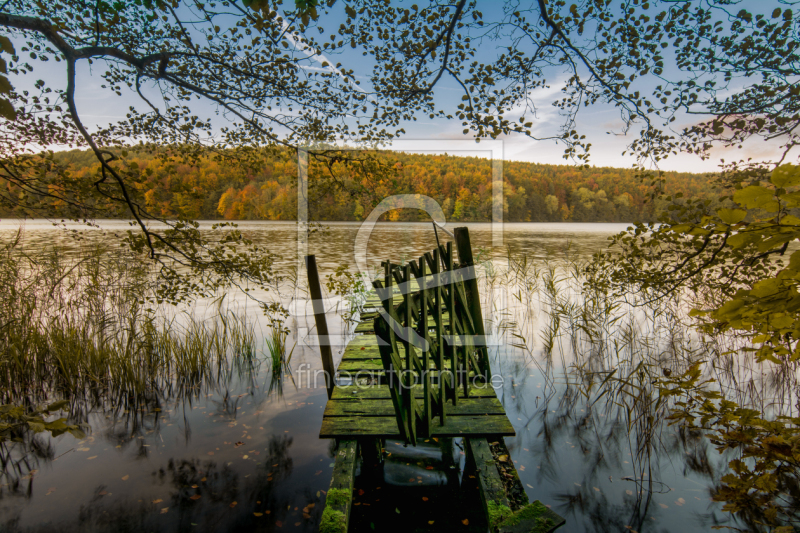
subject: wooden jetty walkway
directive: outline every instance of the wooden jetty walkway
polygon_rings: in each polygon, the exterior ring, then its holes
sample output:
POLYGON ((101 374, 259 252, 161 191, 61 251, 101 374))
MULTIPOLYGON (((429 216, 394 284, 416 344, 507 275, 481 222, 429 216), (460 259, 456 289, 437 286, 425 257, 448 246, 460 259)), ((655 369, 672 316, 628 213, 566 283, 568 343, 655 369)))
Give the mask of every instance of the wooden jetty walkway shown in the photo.
POLYGON ((321 532, 346 531, 349 517, 355 467, 359 451, 364 464, 380 464, 382 443, 386 438, 402 440, 414 446, 419 438, 463 437, 473 464, 477 467, 485 510, 490 527, 504 531, 551 531, 564 523, 563 519, 537 502, 513 514, 505 494, 505 484, 492 458, 488 443, 516 433, 491 385, 491 370, 468 228, 455 228, 455 251, 451 241, 403 265, 384 261, 382 279, 374 281, 374 291, 369 295, 355 331, 357 335, 345 348, 340 364, 335 370, 329 344, 318 272, 314 256, 307 256, 306 263, 329 399, 324 412, 320 437, 337 439, 338 445, 332 481, 321 526, 321 532))

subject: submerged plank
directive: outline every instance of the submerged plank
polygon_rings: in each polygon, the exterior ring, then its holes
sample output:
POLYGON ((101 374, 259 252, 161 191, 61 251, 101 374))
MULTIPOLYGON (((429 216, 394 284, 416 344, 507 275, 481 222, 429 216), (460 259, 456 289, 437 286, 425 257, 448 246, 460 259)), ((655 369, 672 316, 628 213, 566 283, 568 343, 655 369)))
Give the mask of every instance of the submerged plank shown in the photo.
MULTIPOLYGON (((323 418, 320 434, 320 438, 327 438, 340 437, 345 438, 367 436, 386 438, 402 438, 397 427, 397 422, 394 416, 377 416, 373 417, 355 416, 333 416, 323 418)), ((471 435, 482 435, 515 436, 515 431, 506 415, 465 415, 448 417, 444 425, 439 425, 438 420, 433 421, 430 433, 430 437, 453 437, 471 435)))

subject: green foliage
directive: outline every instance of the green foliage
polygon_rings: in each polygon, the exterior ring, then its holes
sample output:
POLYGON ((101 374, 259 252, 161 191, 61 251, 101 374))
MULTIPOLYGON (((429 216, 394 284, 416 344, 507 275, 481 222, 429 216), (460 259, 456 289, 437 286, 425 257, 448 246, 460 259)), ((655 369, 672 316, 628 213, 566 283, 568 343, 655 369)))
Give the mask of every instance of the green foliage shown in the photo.
POLYGON ((35 433, 48 432, 54 437, 67 432, 80 439, 85 438, 85 434, 78 425, 68 424, 67 418, 59 418, 55 420, 47 421, 46 418, 53 413, 64 410, 70 404, 65 399, 40 408, 30 411, 21 406, 11 405, 0 405, 0 442, 7 440, 20 431, 29 430, 35 433))
POLYGON ((705 431, 720 453, 731 451, 737 456, 729 462, 730 471, 722 476, 719 485, 713 493, 713 500, 724 503, 723 510, 743 516, 749 523, 776 531, 792 531, 800 525, 800 424, 800 418, 780 416, 775 420, 766 420, 759 411, 741 407, 734 402, 722 398, 719 392, 707 387, 713 380, 701 381, 700 365, 696 364, 683 375, 661 381, 661 392, 664 397, 676 397, 675 409, 669 418, 674 422, 680 422, 690 428, 699 428, 705 431))
POLYGON ((342 312, 343 318, 348 321, 354 320, 362 310, 368 293, 365 275, 358 273, 354 274, 349 271, 348 265, 340 265, 333 274, 328 274, 326 285, 328 292, 342 297, 347 304, 347 309, 342 312))

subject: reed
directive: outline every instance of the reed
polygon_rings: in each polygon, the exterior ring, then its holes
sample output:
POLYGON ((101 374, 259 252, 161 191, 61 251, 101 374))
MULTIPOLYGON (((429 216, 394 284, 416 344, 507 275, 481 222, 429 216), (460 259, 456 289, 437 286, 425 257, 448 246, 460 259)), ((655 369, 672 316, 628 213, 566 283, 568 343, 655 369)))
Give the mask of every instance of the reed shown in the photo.
POLYGON ((219 305, 213 317, 205 318, 159 306, 152 282, 152 273, 139 262, 101 246, 83 247, 77 260, 53 249, 31 254, 23 247, 21 232, 0 249, 0 402, 34 405, 57 398, 86 398, 98 402, 163 393, 173 396, 187 394, 201 383, 226 381, 238 372, 247 371, 255 361, 255 331, 245 320, 219 305))

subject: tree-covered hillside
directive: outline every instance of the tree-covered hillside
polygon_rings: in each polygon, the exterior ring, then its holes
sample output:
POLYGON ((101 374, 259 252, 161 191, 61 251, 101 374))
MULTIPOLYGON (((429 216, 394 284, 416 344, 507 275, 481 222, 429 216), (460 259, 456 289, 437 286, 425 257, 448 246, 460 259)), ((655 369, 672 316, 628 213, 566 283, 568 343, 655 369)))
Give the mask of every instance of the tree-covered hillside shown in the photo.
MULTIPOLYGON (((171 218, 246 220, 293 220, 296 214, 298 163, 293 153, 287 150, 272 152, 263 156, 264 165, 257 169, 220 162, 210 155, 191 164, 143 152, 131 152, 127 159, 125 171, 136 176, 134 193, 152 216, 171 218)), ((362 220, 381 199, 393 194, 418 194, 430 196, 439 202, 450 221, 488 221, 491 216, 491 161, 482 158, 396 153, 382 155, 383 169, 374 175, 355 175, 336 163, 329 169, 312 162, 310 169, 310 217, 318 221, 362 220)), ((546 165, 511 161, 503 164, 505 206, 504 213, 506 221, 564 221, 625 222, 654 220, 661 205, 646 202, 648 186, 630 169, 546 165)), ((87 182, 100 177, 100 165, 90 151, 73 150, 54 154, 54 163, 68 166, 71 179, 87 182)), ((671 173, 667 179, 670 194, 682 193, 685 198, 715 198, 707 176, 687 173, 671 173)), ((39 210, 23 212, 19 207, 1 206, 1 216, 64 216, 63 206, 43 196, 37 203, 39 210)), ((397 210, 385 215, 389 220, 418 220, 423 215, 414 210, 397 210)), ((120 216, 111 203, 106 207, 98 205, 93 217, 120 216)), ((13 197, 13 185, 3 183, 9 195, 13 197)))

